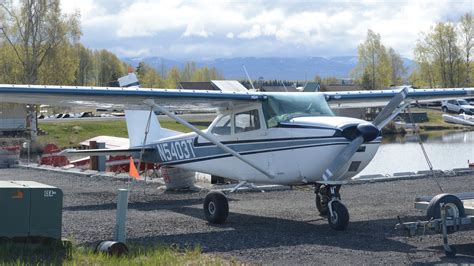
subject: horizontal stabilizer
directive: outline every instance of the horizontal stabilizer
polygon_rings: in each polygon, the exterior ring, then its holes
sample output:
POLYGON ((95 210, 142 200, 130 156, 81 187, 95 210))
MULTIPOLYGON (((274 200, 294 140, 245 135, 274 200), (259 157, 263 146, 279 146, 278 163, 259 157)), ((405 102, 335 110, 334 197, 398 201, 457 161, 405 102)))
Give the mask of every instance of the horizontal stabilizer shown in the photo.
MULTIPOLYGON (((135 147, 137 148, 125 149, 88 149, 84 150, 68 149, 62 151, 61 154, 68 156, 74 155, 89 156, 103 156, 110 155, 114 156, 123 155, 131 155, 138 154, 142 151, 142 147, 135 147)), ((154 148, 150 147, 147 147, 143 150, 146 152, 150 152, 154 151, 154 148)))

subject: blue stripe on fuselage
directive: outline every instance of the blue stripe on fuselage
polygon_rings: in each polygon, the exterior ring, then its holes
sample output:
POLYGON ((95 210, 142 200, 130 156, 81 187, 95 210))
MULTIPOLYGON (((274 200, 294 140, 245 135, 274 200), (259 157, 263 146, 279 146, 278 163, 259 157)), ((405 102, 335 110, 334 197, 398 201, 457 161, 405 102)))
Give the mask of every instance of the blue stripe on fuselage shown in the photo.
MULTIPOLYGON (((163 164, 179 164, 205 160, 208 160, 232 156, 212 143, 199 143, 192 139, 186 139, 184 140, 178 140, 157 144, 158 149, 157 154, 157 159, 163 164), (187 148, 189 156, 185 155, 187 148)), ((311 138, 302 138, 261 140, 263 139, 232 142, 226 142, 227 146, 242 155, 254 154, 295 149, 300 149, 320 146, 347 145, 350 141, 345 138, 337 137, 315 137, 311 138)), ((380 137, 367 144, 377 144, 381 141, 380 137)))

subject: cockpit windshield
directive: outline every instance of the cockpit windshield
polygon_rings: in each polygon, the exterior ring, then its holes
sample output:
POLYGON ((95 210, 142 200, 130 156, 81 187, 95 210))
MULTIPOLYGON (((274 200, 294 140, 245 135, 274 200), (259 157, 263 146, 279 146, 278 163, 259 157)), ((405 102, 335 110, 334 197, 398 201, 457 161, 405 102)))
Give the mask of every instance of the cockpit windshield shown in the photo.
POLYGON ((334 116, 334 114, 327 103, 323 94, 309 93, 290 93, 278 94, 269 94, 267 100, 262 103, 263 111, 268 128, 277 126, 280 122, 284 122, 296 117, 309 116, 334 116))

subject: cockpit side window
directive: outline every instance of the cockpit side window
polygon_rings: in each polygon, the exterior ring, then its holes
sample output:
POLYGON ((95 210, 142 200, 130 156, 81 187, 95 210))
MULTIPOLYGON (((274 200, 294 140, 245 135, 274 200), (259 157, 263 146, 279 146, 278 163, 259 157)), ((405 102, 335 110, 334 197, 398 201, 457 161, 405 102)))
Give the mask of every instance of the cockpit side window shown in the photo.
POLYGON ((234 121, 234 123, 235 133, 246 132, 260 129, 260 124, 259 113, 257 109, 253 109, 255 110, 251 110, 235 114, 234 121))
POLYGON ((211 133, 215 135, 230 135, 231 133, 231 116, 229 115, 224 115, 213 127, 211 133))

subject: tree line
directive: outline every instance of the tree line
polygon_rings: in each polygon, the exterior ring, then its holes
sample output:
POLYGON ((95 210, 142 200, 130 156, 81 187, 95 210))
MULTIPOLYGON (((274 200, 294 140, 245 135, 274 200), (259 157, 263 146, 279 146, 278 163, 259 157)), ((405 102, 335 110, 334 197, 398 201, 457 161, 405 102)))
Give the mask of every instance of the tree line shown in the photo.
POLYGON ((180 81, 187 81, 200 82, 213 80, 224 79, 223 75, 214 67, 210 68, 207 66, 199 67, 193 62, 187 62, 181 70, 176 67, 172 67, 165 76, 161 76, 157 70, 141 61, 136 69, 136 73, 142 87, 167 88, 176 88, 180 81))
POLYGON ((118 86, 117 79, 131 71, 136 72, 143 87, 164 87, 175 88, 180 81, 207 81, 211 79, 219 79, 224 77, 214 68, 198 67, 192 62, 186 64, 183 70, 172 68, 162 76, 154 69, 142 62, 134 69, 111 52, 104 49, 100 50, 94 50, 86 48, 79 42, 82 35, 80 24, 80 14, 76 13, 69 15, 62 14, 60 7, 60 0, 21 0, 19 5, 15 5, 13 1, 3 0, 0 4, 0 83, 19 84, 39 84, 89 86, 118 86))
POLYGON ((472 59, 474 44, 474 19, 469 12, 460 17, 457 22, 439 22, 427 32, 422 32, 414 50, 414 59, 416 63, 416 67, 408 77, 401 56, 392 48, 384 48, 380 35, 369 29, 365 41, 358 46, 358 64, 351 74, 357 84, 366 89, 382 89, 394 85, 410 84, 417 87, 465 87, 474 86, 474 69, 472 59))

